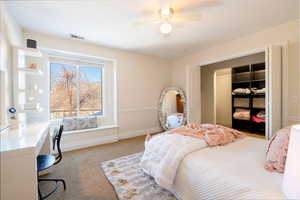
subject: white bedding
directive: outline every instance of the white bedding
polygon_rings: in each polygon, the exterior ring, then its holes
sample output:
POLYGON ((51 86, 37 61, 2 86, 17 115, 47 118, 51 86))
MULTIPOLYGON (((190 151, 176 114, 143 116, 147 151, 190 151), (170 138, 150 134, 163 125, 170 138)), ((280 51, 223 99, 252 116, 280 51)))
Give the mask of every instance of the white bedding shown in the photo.
POLYGON ((171 190, 175 179, 178 167, 186 155, 190 153, 208 147, 205 141, 191 137, 185 136, 178 134, 161 134, 155 136, 148 141, 145 142, 145 150, 142 158, 140 164, 141 167, 145 172, 153 177, 158 185, 166 189, 171 190))
POLYGON ((174 184, 172 190, 179 199, 188 200, 213 199, 284 199, 284 195, 281 191, 282 174, 268 172, 264 168, 265 152, 267 141, 262 139, 248 137, 246 138, 224 146, 207 148, 191 153, 183 159, 178 169, 174 184))

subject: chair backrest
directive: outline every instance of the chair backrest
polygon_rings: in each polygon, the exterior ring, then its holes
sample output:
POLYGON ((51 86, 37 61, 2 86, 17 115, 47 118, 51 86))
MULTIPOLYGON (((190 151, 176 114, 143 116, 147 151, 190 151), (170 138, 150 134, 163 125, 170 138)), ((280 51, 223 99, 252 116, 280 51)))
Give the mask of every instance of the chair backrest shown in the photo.
POLYGON ((54 134, 53 141, 53 149, 54 151, 56 146, 57 147, 58 155, 56 156, 56 160, 54 164, 56 165, 57 164, 61 161, 62 157, 62 151, 61 153, 60 143, 63 131, 63 125, 60 125, 59 129, 55 129, 54 132, 55 136, 54 134))

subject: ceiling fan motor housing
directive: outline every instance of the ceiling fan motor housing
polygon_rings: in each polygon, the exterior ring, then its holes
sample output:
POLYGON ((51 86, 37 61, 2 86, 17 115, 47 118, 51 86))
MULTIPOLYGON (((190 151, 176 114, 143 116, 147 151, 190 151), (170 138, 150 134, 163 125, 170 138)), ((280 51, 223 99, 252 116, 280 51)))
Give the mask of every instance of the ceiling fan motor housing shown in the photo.
POLYGON ((159 12, 161 20, 169 22, 167 21, 170 21, 174 13, 174 12, 173 8, 163 8, 159 10, 159 12))

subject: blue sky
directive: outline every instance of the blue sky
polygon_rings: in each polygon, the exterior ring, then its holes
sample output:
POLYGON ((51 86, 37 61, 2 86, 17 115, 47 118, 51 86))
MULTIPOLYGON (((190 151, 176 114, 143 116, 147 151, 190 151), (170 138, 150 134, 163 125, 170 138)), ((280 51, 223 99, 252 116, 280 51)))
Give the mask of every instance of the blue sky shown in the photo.
MULTIPOLYGON (((89 80, 91 82, 101 82, 102 72, 102 68, 94 67, 93 67, 84 66, 80 67, 80 73, 84 74, 82 78, 89 80)), ((51 73, 51 77, 54 78, 60 74, 62 72, 61 67, 62 65, 67 68, 72 69, 73 67, 75 71, 75 67, 74 67, 70 65, 54 63, 50 63, 51 73)))

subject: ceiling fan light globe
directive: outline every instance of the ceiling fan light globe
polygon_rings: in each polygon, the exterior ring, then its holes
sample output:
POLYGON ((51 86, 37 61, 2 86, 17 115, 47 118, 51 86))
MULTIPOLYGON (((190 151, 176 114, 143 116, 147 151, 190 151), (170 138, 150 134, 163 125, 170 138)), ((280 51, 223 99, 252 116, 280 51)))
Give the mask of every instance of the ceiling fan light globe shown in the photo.
POLYGON ((172 25, 168 23, 162 23, 160 26, 160 32, 163 34, 169 34, 172 30, 172 25))

